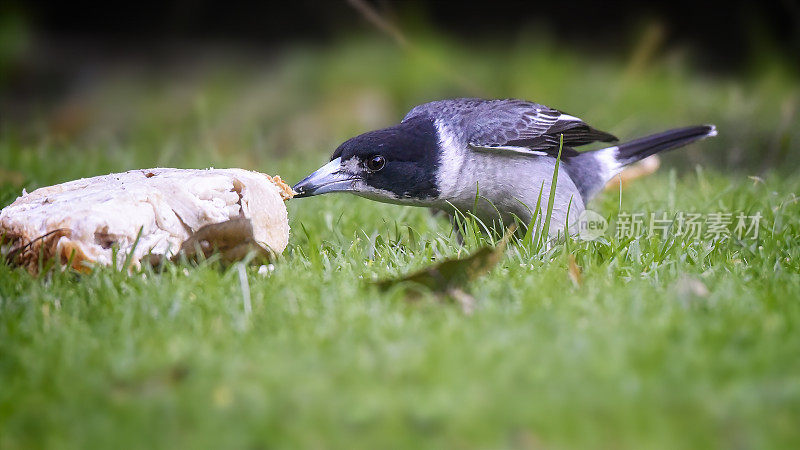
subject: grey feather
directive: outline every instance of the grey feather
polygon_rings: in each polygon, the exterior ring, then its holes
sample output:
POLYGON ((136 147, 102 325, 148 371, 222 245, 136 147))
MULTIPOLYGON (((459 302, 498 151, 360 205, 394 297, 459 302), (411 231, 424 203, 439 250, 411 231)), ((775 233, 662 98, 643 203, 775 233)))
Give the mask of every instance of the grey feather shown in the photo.
POLYGON ((464 139, 473 147, 495 148, 504 147, 514 148, 523 147, 533 150, 545 151, 554 156, 552 149, 557 149, 560 142, 560 135, 563 134, 564 146, 569 147, 582 145, 597 141, 611 142, 616 140, 615 136, 592 128, 577 118, 540 104, 521 100, 489 100, 466 98, 430 102, 413 108, 403 120, 404 122, 415 117, 426 116, 454 124, 465 133, 464 139))

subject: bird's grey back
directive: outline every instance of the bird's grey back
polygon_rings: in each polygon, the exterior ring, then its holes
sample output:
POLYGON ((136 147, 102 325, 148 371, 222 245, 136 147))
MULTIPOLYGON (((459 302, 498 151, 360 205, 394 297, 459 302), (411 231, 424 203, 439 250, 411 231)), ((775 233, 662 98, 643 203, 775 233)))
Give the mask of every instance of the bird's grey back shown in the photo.
MULTIPOLYGON (((564 147, 574 147, 597 141, 615 142, 616 137, 591 127, 578 118, 541 104, 517 99, 495 100, 487 100, 471 98, 463 98, 430 102, 414 108, 404 117, 403 122, 422 117, 426 117, 446 123, 451 131, 470 144, 481 146, 510 146, 528 149, 532 151, 547 151, 556 154, 562 134, 564 147)), ((572 148, 566 148, 565 154, 573 153, 572 148)))
POLYGON ((573 178, 585 201, 594 193, 601 182, 600 168, 593 155, 579 152, 571 147, 598 141, 615 141, 616 137, 588 126, 580 119, 544 105, 519 99, 489 100, 473 98, 458 98, 431 102, 414 107, 404 118, 403 122, 425 117, 447 125, 449 133, 464 145, 498 148, 502 154, 503 148, 513 147, 530 152, 531 156, 549 155, 554 158, 558 155, 562 137, 561 157, 565 168, 573 178))
POLYGON ((419 117, 428 117, 450 124, 452 131, 463 132, 465 138, 472 142, 481 141, 482 144, 497 143, 503 140, 514 140, 540 134, 554 121, 547 120, 547 113, 561 113, 536 103, 516 99, 496 100, 488 100, 473 98, 459 98, 430 102, 416 106, 404 117, 403 122, 419 117))

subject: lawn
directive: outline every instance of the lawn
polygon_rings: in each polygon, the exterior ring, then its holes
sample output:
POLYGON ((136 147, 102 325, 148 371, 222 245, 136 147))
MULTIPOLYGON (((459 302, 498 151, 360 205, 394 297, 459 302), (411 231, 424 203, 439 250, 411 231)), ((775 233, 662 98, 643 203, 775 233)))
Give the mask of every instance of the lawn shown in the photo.
POLYGON ((106 268, 84 275, 56 270, 35 278, 23 270, 0 264, 0 448, 335 448, 454 447, 477 448, 797 448, 800 443, 800 225, 797 112, 800 99, 795 74, 778 62, 763 62, 754 73, 736 77, 700 73, 680 54, 659 55, 637 64, 560 51, 536 39, 523 39, 502 54, 489 47, 469 49, 442 38, 429 38, 408 54, 387 43, 348 39, 324 49, 297 47, 257 65, 245 57, 157 70, 102 72, 93 88, 46 107, 30 123, 6 122, 0 135, 0 205, 8 205, 21 191, 85 176, 144 167, 243 167, 280 175, 292 182, 319 165, 343 138, 396 121, 412 105, 435 98, 468 95, 529 98, 558 107, 625 138, 684 124, 714 122, 721 135, 667 155, 661 171, 622 190, 604 193, 590 206, 613 223, 607 235, 593 242, 568 240, 543 251, 514 240, 498 266, 466 287, 478 302, 472 315, 429 293, 411 303, 401 288, 380 292, 371 281, 409 272, 446 257, 467 254, 495 238, 471 233, 461 247, 446 221, 415 208, 386 205, 342 195, 288 201, 292 233, 289 247, 268 271, 245 269, 253 311, 245 312, 240 267, 220 268, 216 264, 170 265, 160 274, 146 268, 131 275, 106 268), (696 239, 685 234, 615 236, 620 214, 731 213, 730 233, 696 239), (739 237, 733 232, 737 215, 760 216, 759 228, 739 237))

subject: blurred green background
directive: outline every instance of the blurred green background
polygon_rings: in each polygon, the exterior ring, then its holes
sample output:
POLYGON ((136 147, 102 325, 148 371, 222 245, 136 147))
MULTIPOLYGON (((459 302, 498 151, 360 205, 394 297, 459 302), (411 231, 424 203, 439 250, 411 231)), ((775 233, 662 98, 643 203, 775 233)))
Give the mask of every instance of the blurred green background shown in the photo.
POLYGON ((27 183, 67 179, 45 171, 60 171, 60 166, 38 164, 43 147, 58 148, 65 164, 78 164, 82 175, 147 166, 207 167, 236 166, 283 174, 290 181, 318 165, 341 141, 355 134, 395 123, 415 104, 442 98, 464 96, 530 99, 561 109, 626 139, 671 127, 712 122, 720 129, 719 138, 666 156, 668 163, 688 167, 700 164, 757 175, 772 169, 791 171, 797 168, 798 104, 797 26, 791 6, 762 7, 733 2, 722 12, 713 5, 675 3, 660 9, 622 2, 616 10, 579 3, 568 8, 509 1, 480 7, 454 2, 352 2, 316 4, 303 2, 279 8, 213 4, 124 7, 89 10, 85 4, 55 7, 10 4, 0 19, 0 108, 4 167, 19 169, 27 183), (707 14, 715 13, 727 19, 707 21, 707 14))

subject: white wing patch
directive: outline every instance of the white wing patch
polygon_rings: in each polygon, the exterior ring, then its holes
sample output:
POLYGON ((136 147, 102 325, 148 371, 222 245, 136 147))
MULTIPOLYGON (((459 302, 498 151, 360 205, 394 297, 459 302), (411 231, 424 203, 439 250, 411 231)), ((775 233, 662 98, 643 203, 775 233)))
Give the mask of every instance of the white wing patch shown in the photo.
POLYGON ((565 121, 583 122, 581 119, 567 114, 566 114, 561 113, 559 117, 558 115, 558 120, 565 121))
POLYGON ((497 145, 481 145, 473 143, 468 144, 472 150, 499 153, 512 152, 517 154, 521 154, 529 156, 535 155, 540 156, 547 156, 548 154, 544 152, 533 150, 527 147, 519 146, 497 145))

